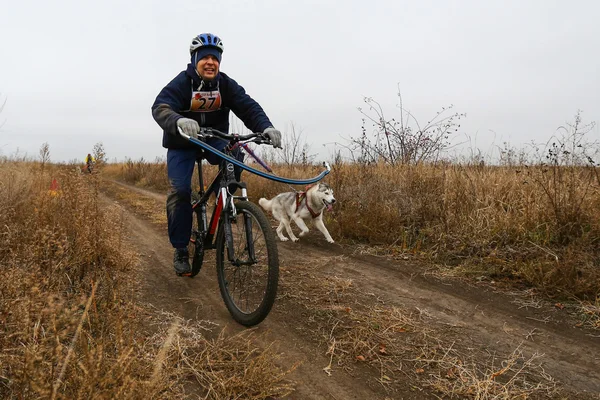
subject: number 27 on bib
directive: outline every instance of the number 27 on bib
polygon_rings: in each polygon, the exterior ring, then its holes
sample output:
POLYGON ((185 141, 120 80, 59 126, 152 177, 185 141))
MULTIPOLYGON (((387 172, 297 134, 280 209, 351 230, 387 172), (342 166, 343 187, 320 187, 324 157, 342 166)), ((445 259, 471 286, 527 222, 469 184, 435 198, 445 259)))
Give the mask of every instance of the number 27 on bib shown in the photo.
POLYGON ((221 96, 219 91, 199 91, 192 93, 192 97, 190 110, 198 112, 209 112, 218 110, 221 106, 221 96))

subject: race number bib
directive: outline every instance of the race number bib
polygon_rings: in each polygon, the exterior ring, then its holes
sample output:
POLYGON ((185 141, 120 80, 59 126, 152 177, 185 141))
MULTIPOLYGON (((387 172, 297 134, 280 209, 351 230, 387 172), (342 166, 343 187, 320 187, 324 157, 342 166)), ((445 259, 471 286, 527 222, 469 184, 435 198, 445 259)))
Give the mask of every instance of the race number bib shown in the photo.
POLYGON ((190 109, 191 111, 200 112, 210 112, 215 111, 220 109, 221 105, 221 99, 220 90, 214 91, 196 91, 192 92, 192 97, 190 109))

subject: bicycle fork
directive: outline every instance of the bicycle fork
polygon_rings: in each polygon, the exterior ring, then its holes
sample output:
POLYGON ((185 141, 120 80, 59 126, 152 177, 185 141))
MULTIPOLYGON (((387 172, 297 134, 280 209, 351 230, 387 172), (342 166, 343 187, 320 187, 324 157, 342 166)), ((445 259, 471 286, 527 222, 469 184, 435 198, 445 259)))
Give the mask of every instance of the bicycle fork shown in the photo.
MULTIPOLYGON (((233 201, 235 197, 233 196, 228 196, 229 202, 227 206, 227 213, 225 214, 229 221, 224 224, 224 232, 227 249, 228 260, 235 266, 248 265, 252 265, 256 263, 255 253, 252 229, 252 216, 246 213, 242 213, 244 226, 245 238, 238 238, 238 240, 244 240, 245 244, 245 251, 244 253, 248 255, 248 259, 244 261, 236 257, 234 245, 234 240, 232 228, 232 222, 237 224, 237 210, 233 201)), ((242 200, 247 200, 246 188, 242 188, 242 200)))

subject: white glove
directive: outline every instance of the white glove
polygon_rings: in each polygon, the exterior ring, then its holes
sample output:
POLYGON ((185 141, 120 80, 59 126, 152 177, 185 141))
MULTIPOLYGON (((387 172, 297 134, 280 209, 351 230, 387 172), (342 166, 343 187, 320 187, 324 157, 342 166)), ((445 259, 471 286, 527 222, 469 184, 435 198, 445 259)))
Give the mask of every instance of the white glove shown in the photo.
POLYGON ((194 139, 198 139, 198 134, 200 131, 200 127, 197 121, 187 118, 181 118, 177 120, 177 127, 181 129, 185 134, 194 139))
POLYGON ((271 143, 274 148, 282 148, 281 143, 281 132, 273 127, 270 127, 265 129, 263 133, 270 139, 271 143))

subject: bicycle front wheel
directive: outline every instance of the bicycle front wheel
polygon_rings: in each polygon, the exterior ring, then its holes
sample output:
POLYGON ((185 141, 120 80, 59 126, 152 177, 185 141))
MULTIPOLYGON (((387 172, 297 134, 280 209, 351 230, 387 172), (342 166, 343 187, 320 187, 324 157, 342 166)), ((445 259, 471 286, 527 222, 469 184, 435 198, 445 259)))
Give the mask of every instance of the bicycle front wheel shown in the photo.
POLYGON ((261 209, 253 203, 246 201, 236 202, 237 215, 233 218, 227 211, 222 214, 216 245, 216 260, 218 281, 221 293, 226 306, 235 321, 245 326, 254 326, 263 321, 269 313, 275 301, 278 283, 279 267, 277 244, 274 233, 267 218, 261 209))
POLYGON ((190 256, 190 260, 192 269, 191 276, 192 277, 196 276, 200 271, 202 267, 204 256, 204 244, 203 242, 204 238, 199 227, 200 223, 201 216, 199 211, 194 210, 192 214, 193 214, 192 225, 192 229, 190 238, 190 242, 188 246, 188 251, 190 256))

